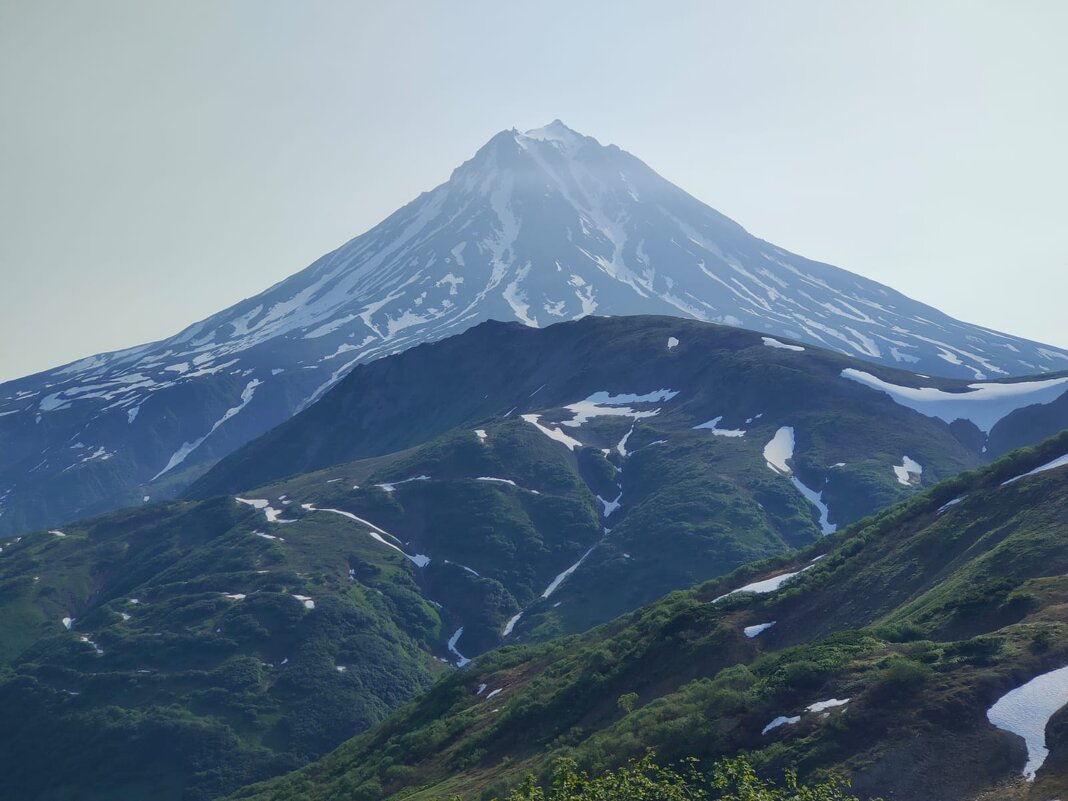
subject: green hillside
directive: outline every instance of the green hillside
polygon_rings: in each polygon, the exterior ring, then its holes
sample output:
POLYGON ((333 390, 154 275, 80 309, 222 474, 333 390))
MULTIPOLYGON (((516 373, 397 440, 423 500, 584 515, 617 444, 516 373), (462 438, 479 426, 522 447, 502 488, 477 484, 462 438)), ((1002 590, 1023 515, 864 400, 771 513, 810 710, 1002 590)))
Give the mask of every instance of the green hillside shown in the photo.
MULTIPOLYGON (((568 725, 522 723, 547 733, 517 763, 543 769, 540 755, 552 744, 582 746, 619 715, 618 696, 639 691, 635 711, 645 708, 646 692, 613 678, 609 698, 587 683, 604 671, 585 662, 587 645, 613 631, 640 644, 617 618, 649 604, 657 617, 693 594, 671 595, 752 564, 844 540, 826 534, 913 497, 988 458, 975 423, 929 415, 842 373, 855 362, 838 354, 766 339, 751 332, 666 318, 602 318, 531 332, 496 323, 365 366, 315 406, 230 463, 242 489, 218 497, 152 504, 0 542, 0 698, 17 722, 0 733, 0 789, 17 788, 26 801, 152 797, 166 801, 201 801, 310 763, 379 722, 447 673, 446 687, 500 660, 572 666, 577 684, 556 703, 568 725), (591 640, 567 638, 613 620, 591 640), (269 484, 246 490, 249 476, 272 476, 269 484), (549 642, 541 652, 511 646, 549 642)), ((939 546, 920 543, 904 569, 872 544, 873 571, 837 582, 825 605, 751 639, 719 629, 722 603, 699 614, 714 616, 697 655, 649 629, 649 656, 658 698, 697 676, 716 681, 715 668, 748 665, 766 649, 807 646, 816 638, 877 625, 922 626, 939 639, 977 636, 977 620, 1009 625, 1028 609, 1007 578, 947 537, 939 546), (942 597, 948 579, 971 583, 970 601, 942 597)), ((1060 414, 1048 391, 1032 404, 997 401, 984 427, 1027 439, 1060 414)), ((924 377, 881 370, 898 389, 925 385, 924 377)), ((948 380, 930 390, 955 400, 974 391, 948 380)), ((997 387, 999 395, 1033 397, 1025 381, 997 387)), ((495 734, 475 751, 507 748, 507 736, 495 734)), ((943 520, 954 521, 975 499, 948 508, 943 520)))
POLYGON ((1062 467, 1003 484, 1068 451, 1068 432, 1035 448, 1017 452, 987 468, 958 477, 800 552, 676 594, 589 632, 535 646, 503 648, 448 676, 388 720, 306 769, 234 795, 247 801, 397 798, 492 798, 528 772, 546 776, 553 756, 567 755, 596 773, 654 748, 665 762, 692 755, 708 762, 745 751, 760 771, 773 774, 792 764, 810 778, 836 767, 852 772, 856 794, 943 801, 986 798, 1048 800, 1068 790, 1068 743, 1065 710, 1053 716, 1046 737, 1051 753, 1032 784, 1019 776, 1026 758, 1022 740, 989 724, 985 713, 998 698, 1035 676, 1068 665, 1068 471, 1062 467), (722 594, 758 579, 803 570, 802 576, 769 594, 722 594), (744 628, 774 621, 774 626, 751 638, 744 628), (780 716, 791 721, 767 728, 780 716))

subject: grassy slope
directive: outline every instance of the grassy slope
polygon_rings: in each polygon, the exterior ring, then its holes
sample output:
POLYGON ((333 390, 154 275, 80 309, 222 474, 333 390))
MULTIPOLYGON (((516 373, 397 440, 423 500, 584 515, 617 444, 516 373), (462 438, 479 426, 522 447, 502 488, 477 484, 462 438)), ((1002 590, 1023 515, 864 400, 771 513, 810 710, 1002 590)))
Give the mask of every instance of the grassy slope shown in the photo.
POLYGON ((571 467, 564 451, 524 424, 495 434, 492 443, 481 444, 469 430, 421 449, 357 467, 372 479, 360 490, 323 476, 303 478, 266 495, 291 523, 268 523, 263 513, 228 499, 147 505, 64 528, 62 537, 42 531, 0 543, 0 698, 13 723, 0 729, 0 797, 5 788, 22 798, 115 797, 206 799, 250 781, 293 768, 373 724, 429 683, 453 630, 466 626, 461 646, 474 654, 496 643, 502 623, 601 534, 593 499, 571 467), (367 527, 335 514, 305 510, 300 503, 355 512, 417 544, 435 557, 427 568, 417 568, 400 553, 368 537, 367 527), (404 477, 415 466, 458 471, 451 480, 407 483, 391 494, 373 486, 375 470, 390 478, 404 477), (540 492, 462 477, 500 470, 502 458, 516 477, 540 492), (444 559, 478 566, 479 577, 444 559), (309 611, 294 595, 313 597, 316 607, 309 611), (69 632, 59 621, 66 616, 77 619, 69 632), (276 500, 289 489, 291 503, 276 500))
POLYGON ((457 791, 473 798, 500 790, 526 770, 543 771, 553 753, 568 752, 595 770, 655 746, 666 759, 693 753, 708 759, 745 749, 767 770, 795 762, 808 774, 841 764, 852 770, 862 793, 946 801, 979 797, 1047 799, 1068 790, 1068 740, 1064 710, 1050 724, 1051 757, 1032 788, 1015 778, 1024 760, 1020 742, 987 724, 984 711, 1003 693, 1041 672, 1068 664, 1068 471, 1062 468, 1001 487, 1000 482, 1068 450, 1068 433, 1035 449, 1024 450, 871 518, 799 555, 678 593, 593 631, 538 646, 501 649, 447 678, 379 726, 298 773, 238 793, 235 798, 275 801, 396 797, 431 800, 457 791), (746 580, 808 563, 819 551, 828 554, 793 585, 775 594, 708 602, 746 580), (808 704, 832 697, 852 699, 826 716, 803 712, 808 704), (761 735, 761 728, 778 715, 801 715, 801 722, 761 735), (777 625, 753 640, 743 636, 741 627, 773 620, 777 625), (630 691, 638 694, 634 711, 622 710, 616 700, 630 691), (938 507, 963 493, 966 499, 938 515, 938 507))

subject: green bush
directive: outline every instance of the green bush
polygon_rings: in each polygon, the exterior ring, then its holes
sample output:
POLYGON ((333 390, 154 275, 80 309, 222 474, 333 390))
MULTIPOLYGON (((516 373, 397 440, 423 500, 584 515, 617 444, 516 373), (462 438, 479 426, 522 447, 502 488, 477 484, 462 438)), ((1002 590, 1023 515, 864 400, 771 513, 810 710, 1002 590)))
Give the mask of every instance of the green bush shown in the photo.
POLYGON ((562 759, 557 762, 548 789, 541 787, 533 776, 528 776, 521 786, 507 795, 505 801, 710 801, 715 798, 719 801, 858 801, 855 796, 845 795, 848 782, 837 776, 808 785, 801 784, 793 770, 786 770, 781 785, 760 779, 747 759, 743 757, 723 760, 716 764, 709 778, 698 772, 696 759, 685 760, 676 768, 659 766, 649 754, 614 771, 610 770, 594 778, 579 769, 572 759, 562 759))
POLYGON ((926 683, 933 673, 931 668, 914 660, 901 657, 889 659, 884 667, 879 670, 869 692, 872 699, 878 701, 885 701, 915 695, 926 683))

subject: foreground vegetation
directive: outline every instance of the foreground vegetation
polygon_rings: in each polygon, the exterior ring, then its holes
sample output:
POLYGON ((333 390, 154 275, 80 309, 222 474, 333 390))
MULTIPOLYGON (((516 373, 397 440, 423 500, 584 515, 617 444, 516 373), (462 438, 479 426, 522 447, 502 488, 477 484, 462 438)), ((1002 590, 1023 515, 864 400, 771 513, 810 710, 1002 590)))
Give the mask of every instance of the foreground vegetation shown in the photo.
POLYGON ((844 793, 849 783, 836 775, 806 786, 798 782, 796 772, 787 769, 781 786, 759 778, 749 761, 743 757, 723 760, 714 766, 710 776, 701 774, 694 759, 685 761, 678 766, 661 766, 649 754, 616 770, 610 770, 593 777, 578 768, 573 760, 562 758, 556 763, 548 788, 542 787, 534 776, 528 776, 521 786, 511 791, 504 801, 858 801, 857 797, 844 793))

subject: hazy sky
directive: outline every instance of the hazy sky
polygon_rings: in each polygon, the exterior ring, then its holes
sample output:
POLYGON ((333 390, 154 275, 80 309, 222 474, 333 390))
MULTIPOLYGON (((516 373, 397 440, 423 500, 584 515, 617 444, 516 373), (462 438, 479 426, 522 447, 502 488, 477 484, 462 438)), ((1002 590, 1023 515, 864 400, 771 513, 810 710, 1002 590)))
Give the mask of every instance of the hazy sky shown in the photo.
POLYGON ((437 184, 499 129, 537 127, 557 117, 582 132, 621 146, 752 232, 787 249, 858 272, 965 320, 1068 347, 1068 6, 1066 2, 709 2, 501 2, 272 2, 0 1, 0 381, 94 353, 161 338, 298 270, 437 184))

